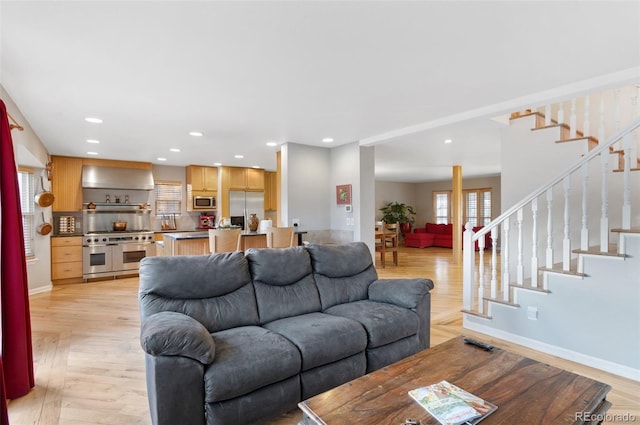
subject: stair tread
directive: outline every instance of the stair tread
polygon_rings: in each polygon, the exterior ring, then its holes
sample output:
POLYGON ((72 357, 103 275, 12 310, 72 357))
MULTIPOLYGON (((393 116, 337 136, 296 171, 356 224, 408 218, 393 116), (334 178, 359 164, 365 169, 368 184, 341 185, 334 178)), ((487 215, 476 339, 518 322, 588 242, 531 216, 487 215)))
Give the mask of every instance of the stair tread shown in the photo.
POLYGON ((462 309, 461 312, 464 313, 473 315, 479 317, 487 319, 492 319, 492 317, 486 314, 480 313, 472 310, 462 309))
POLYGON ((506 301, 502 299, 498 298, 488 297, 483 297, 483 301, 484 300, 510 306, 515 307, 520 307, 520 305, 511 301, 506 301))
POLYGON ((510 284, 510 288, 515 288, 528 290, 538 292, 546 293, 548 294, 552 292, 547 289, 545 289, 539 286, 538 287, 534 287, 530 285, 530 281, 527 285, 526 281, 523 285, 519 285, 515 283, 510 284))
POLYGON ((578 249, 572 250, 572 253, 583 254, 595 255, 615 257, 619 257, 624 258, 628 255, 618 253, 616 247, 609 247, 609 251, 603 252, 601 251, 599 246, 590 247, 586 250, 578 249))
POLYGON ((567 124, 563 123, 560 124, 556 123, 552 123, 552 124, 544 126, 531 129, 533 131, 551 128, 560 127, 567 129, 571 129, 570 128, 567 124))
POLYGON ((583 273, 576 272, 575 270, 563 270, 562 266, 560 265, 559 267, 555 266, 551 268, 545 267, 541 267, 540 266, 539 271, 556 273, 561 274, 574 276, 581 277, 586 277, 587 275, 583 273))
POLYGON ((586 140, 592 141, 598 143, 598 139, 592 136, 582 136, 573 138, 558 140, 554 143, 561 143, 577 141, 586 140))
POLYGON ((640 233, 640 228, 638 227, 628 229, 616 228, 610 230, 611 232, 622 233, 640 233))

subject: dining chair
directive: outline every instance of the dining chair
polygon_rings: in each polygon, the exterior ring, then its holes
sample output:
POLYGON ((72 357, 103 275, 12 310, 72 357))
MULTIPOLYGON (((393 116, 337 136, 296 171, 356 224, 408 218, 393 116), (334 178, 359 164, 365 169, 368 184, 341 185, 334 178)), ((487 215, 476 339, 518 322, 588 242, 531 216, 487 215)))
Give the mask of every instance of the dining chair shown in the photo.
POLYGON ((209 239, 209 247, 211 253, 218 253, 240 251, 241 249, 241 229, 208 229, 209 239))
POLYGON ((398 266, 398 251, 400 231, 400 227, 399 223, 384 223, 384 234, 385 252, 392 252, 394 265, 398 266))
POLYGON ((385 263, 385 256, 384 233, 384 222, 378 220, 375 224, 375 252, 380 252, 382 269, 387 265, 385 263))
POLYGON ((294 227, 268 227, 266 231, 267 243, 267 248, 283 248, 290 247, 294 246, 294 239, 295 235, 294 231, 294 227))

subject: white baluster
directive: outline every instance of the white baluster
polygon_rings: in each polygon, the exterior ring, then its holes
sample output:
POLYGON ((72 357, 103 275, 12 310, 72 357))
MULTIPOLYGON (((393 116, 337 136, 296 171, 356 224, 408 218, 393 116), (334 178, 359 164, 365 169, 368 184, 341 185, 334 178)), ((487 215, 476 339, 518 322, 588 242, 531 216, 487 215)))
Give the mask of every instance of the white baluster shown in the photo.
POLYGON ((523 239, 522 230, 523 212, 521 208, 517 212, 517 217, 516 224, 518 232, 518 243, 517 247, 518 251, 517 256, 517 280, 517 284, 522 286, 524 278, 523 252, 523 239))
MULTIPOLYGON (((467 222, 463 236, 463 244, 468 248, 464 250, 463 257, 463 309, 469 311, 473 310, 474 302, 474 293, 473 286, 476 282, 475 271, 475 255, 469 255, 468 251, 471 244, 472 233, 470 224, 467 222)), ((479 300, 478 307, 481 311, 483 302, 479 300)))
POLYGON ((583 130, 583 134, 586 138, 590 136, 590 97, 587 95, 585 98, 585 103, 583 130))
POLYGON ((564 227, 563 250, 562 256, 563 260, 563 271, 570 271, 571 250, 570 231, 570 180, 569 175, 563 179, 564 201, 564 227))
MULTIPOLYGON (((635 144, 632 139, 631 146, 630 156, 631 162, 631 167, 634 168, 638 166, 638 152, 638 147, 640 140, 640 132, 635 131, 634 136, 632 137, 636 139, 635 144)), ((638 87, 634 87, 632 92, 631 101, 631 115, 633 121, 637 118, 638 102, 638 87)))
POLYGON ((608 252, 609 248, 609 230, 608 207, 608 191, 607 182, 609 171, 609 167, 608 162, 610 154, 606 151, 600 154, 601 164, 601 208, 600 231, 600 252, 608 252))
POLYGON ((503 223, 503 237, 504 241, 503 264, 503 269, 504 267, 502 282, 503 300, 508 301, 509 299, 510 274, 509 271, 509 226, 510 218, 507 218, 503 223))
POLYGON ((621 109, 620 92, 620 88, 619 88, 615 90, 615 98, 614 102, 615 108, 615 132, 618 132, 620 130, 621 118, 621 109))
POLYGON ((605 101, 604 94, 601 94, 600 100, 599 111, 599 128, 598 133, 599 143, 604 143, 605 141, 605 101))
POLYGON ((544 121, 545 126, 550 126, 552 122, 552 117, 551 106, 552 105, 549 104, 545 105, 545 123, 544 121))
POLYGON ((484 275, 485 271, 484 262, 484 235, 478 240, 479 254, 479 278, 478 295, 479 305, 484 305, 484 294, 485 280, 484 275))
POLYGON ((582 217, 581 238, 580 249, 585 251, 589 249, 589 241, 588 218, 588 189, 589 167, 589 163, 585 163, 581 168, 582 172, 582 217))
POLYGON ((622 229, 630 229, 631 217, 631 191, 630 180, 631 158, 631 148, 632 138, 631 134, 627 134, 623 137, 624 159, 624 170, 623 175, 624 187, 623 191, 622 224, 622 229))
POLYGON ((497 226, 491 229, 490 239, 491 237, 492 246, 491 269, 491 283, 490 281, 491 289, 491 297, 495 299, 497 296, 497 244, 498 240, 497 235, 497 226))
POLYGON ((570 135, 569 137, 573 139, 577 137, 577 132, 576 128, 577 124, 576 119, 576 100, 574 97, 571 102, 570 123, 569 121, 570 131, 570 135))
POLYGON ((557 120, 559 125, 564 123, 564 107, 562 102, 561 101, 558 105, 557 120))
POLYGON ((537 219, 538 205, 537 198, 533 199, 531 204, 532 216, 532 247, 531 270, 531 286, 535 288, 538 286, 538 238, 537 219))
POLYGON ((552 188, 549 188, 546 193, 547 205, 547 237, 546 260, 546 268, 552 269, 553 267, 553 219, 552 214, 553 194, 552 188))

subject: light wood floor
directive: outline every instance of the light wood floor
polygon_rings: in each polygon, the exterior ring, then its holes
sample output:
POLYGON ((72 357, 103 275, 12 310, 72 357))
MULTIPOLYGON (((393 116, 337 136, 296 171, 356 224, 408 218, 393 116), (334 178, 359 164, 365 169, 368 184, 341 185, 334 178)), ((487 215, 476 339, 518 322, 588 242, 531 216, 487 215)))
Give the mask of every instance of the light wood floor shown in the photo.
MULTIPOLYGON (((9 402, 10 424, 15 425, 79 425, 108 424, 121 425, 150 424, 146 395, 143 353, 139 344, 139 316, 137 304, 137 277, 80 284, 57 286, 52 292, 31 296, 31 306, 36 386, 27 396, 9 402)), ((378 268, 380 277, 430 277, 436 284, 432 293, 431 344, 435 345, 459 334, 469 335, 507 349, 606 383, 614 387, 607 397, 614 405, 608 412, 612 415, 633 415, 635 423, 640 423, 640 383, 547 355, 513 344, 462 329, 461 304, 461 266, 452 264, 451 250, 438 248, 417 249, 401 247, 399 267, 393 266, 389 254, 386 269, 378 268)), ((271 425, 294 425, 301 418, 300 414, 295 411, 267 423, 271 425)), ((609 420, 604 423, 629 423, 624 421, 609 420)), ((605 336, 598 343, 607 344, 605 336)))

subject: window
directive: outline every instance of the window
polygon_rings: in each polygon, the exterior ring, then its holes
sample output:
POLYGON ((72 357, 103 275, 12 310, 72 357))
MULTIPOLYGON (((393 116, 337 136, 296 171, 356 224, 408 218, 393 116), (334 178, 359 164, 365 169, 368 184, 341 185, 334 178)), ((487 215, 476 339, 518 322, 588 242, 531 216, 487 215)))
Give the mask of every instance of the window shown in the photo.
POLYGON ((169 214, 181 214, 182 192, 182 182, 168 181, 156 181, 155 186, 155 205, 156 215, 169 214))
POLYGON ((434 203, 433 201, 435 211, 434 215, 436 224, 446 224, 449 222, 450 212, 450 191, 445 191, 443 192, 434 192, 434 203))
MULTIPOLYGON (((463 210, 464 216, 461 221, 466 224, 468 222, 474 226, 484 226, 491 222, 491 203, 492 201, 490 189, 472 189, 470 190, 463 190, 463 210)), ((451 200, 452 191, 434 191, 433 194, 434 215, 436 223, 441 223, 446 224, 452 221, 451 200)))
POLYGON ((35 204, 34 199, 35 195, 34 178, 33 170, 24 168, 19 168, 18 175, 18 181, 20 194, 23 228, 23 236, 25 247, 25 256, 28 258, 32 258, 35 256, 34 251, 34 233, 35 211, 35 204))

